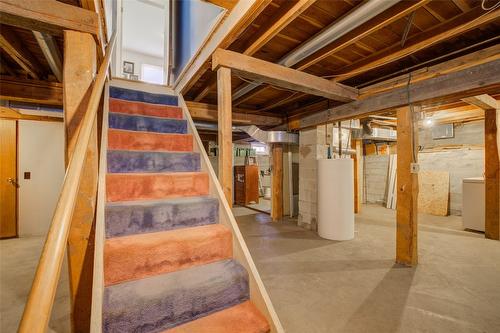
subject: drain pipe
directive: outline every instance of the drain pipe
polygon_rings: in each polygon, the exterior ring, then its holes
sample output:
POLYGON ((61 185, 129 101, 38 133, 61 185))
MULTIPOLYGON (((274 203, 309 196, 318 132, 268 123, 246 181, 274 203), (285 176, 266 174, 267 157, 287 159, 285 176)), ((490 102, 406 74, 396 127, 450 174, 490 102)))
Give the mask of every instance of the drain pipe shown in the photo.
MULTIPOLYGON (((399 2, 401 0, 371 0, 366 2, 346 15, 338 21, 333 22, 331 25, 295 49, 279 60, 278 64, 288 67, 291 67, 315 52, 338 39, 346 34, 399 2)), ((233 95, 233 100, 237 99, 253 90, 262 83, 251 83, 236 91, 233 95)))

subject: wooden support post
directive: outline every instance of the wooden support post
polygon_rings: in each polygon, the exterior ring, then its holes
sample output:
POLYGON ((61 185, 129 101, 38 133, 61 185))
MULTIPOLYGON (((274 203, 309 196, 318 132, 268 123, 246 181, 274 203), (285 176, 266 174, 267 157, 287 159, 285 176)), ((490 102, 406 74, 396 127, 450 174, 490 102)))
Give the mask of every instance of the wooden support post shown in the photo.
POLYGON ((231 83, 231 70, 222 66, 217 72, 218 109, 218 146, 219 150, 218 167, 218 178, 230 207, 232 207, 233 197, 232 171, 233 165, 232 132, 232 106, 231 83))
MULTIPOLYGON (((410 266, 418 264, 417 244, 418 212, 417 208, 418 200, 418 174, 411 171, 412 163, 418 163, 417 147, 418 137, 417 126, 414 125, 414 114, 410 107, 404 107, 397 110, 397 142, 398 146, 397 165, 397 187, 398 191, 397 210, 396 253, 396 262, 410 266)), ((416 107, 414 111, 418 111, 416 107)))
POLYGON ((272 147, 272 194, 271 213, 271 217, 273 221, 279 221, 283 216, 283 148, 282 144, 273 144, 272 147))
POLYGON ((500 133, 497 128, 500 123, 500 109, 486 109, 485 111, 485 238, 499 240, 500 238, 499 228, 500 214, 500 170, 499 161, 500 133))
MULTIPOLYGON (((72 219, 68 240, 68 258, 72 307, 72 316, 73 332, 88 332, 90 328, 90 320, 92 289, 94 242, 94 219, 96 200, 98 168, 97 126, 97 120, 93 128, 79 186, 79 191, 72 219)), ((66 165, 72 156, 76 139, 84 116, 96 70, 96 46, 94 37, 90 34, 66 30, 64 34, 63 103, 66 128, 66 165)))
POLYGON ((361 195, 360 186, 361 182, 360 181, 360 170, 362 155, 362 140, 352 140, 351 147, 356 150, 356 154, 353 155, 354 173, 354 213, 361 213, 361 198, 360 193, 361 195))

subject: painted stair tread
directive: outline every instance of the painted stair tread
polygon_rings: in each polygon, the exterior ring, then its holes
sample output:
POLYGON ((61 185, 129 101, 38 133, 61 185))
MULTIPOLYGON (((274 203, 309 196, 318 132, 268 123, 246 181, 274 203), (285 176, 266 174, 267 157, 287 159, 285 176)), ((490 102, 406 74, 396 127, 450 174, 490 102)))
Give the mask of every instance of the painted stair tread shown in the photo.
POLYGON ((209 189, 208 173, 204 172, 178 172, 176 173, 127 173, 129 174, 119 173, 107 174, 106 179, 106 194, 108 202, 121 201, 144 200, 152 200, 156 199, 180 197, 208 195, 209 189))
POLYGON ((244 333, 266 333, 270 331, 270 327, 266 319, 255 306, 251 301, 246 301, 242 303, 198 319, 181 325, 165 331, 163 333, 244 333))
POLYGON ((220 224, 212 224, 203 226, 151 233, 112 238, 106 240, 104 251, 104 270, 105 286, 144 278, 151 276, 177 271, 230 258, 232 257, 232 234, 228 228, 220 224))
POLYGON ((110 98, 109 101, 109 108, 110 112, 115 113, 160 117, 178 119, 183 119, 183 113, 181 108, 177 106, 156 104, 118 99, 110 98))
POLYGON ((103 304, 103 332, 159 332, 222 310, 249 300, 249 293, 248 274, 244 267, 232 259, 229 259, 170 273, 155 276, 114 285, 105 288, 103 304))
POLYGON ((133 131, 152 132, 161 133, 168 133, 187 134, 187 121, 182 119, 171 119, 156 117, 142 116, 114 113, 109 113, 109 128, 121 129, 133 131))
POLYGON ((177 106, 178 104, 178 97, 173 95, 152 93, 111 86, 109 90, 110 96, 112 98, 133 101, 144 102, 154 104, 172 105, 177 106))
POLYGON ((126 130, 113 129, 109 129, 108 134, 108 149, 115 150, 132 150, 163 151, 193 151, 193 138, 192 134, 173 134, 144 132, 138 132, 126 130))
POLYGON ((165 152, 141 151, 108 150, 107 157, 107 167, 109 173, 118 173, 141 172, 145 173, 150 172, 177 172, 200 171, 200 157, 199 153, 189 152, 165 152))
POLYGON ((163 231, 218 223, 219 202, 217 198, 199 196, 195 197, 177 198, 165 200, 143 201, 130 201, 107 203, 105 210, 105 226, 107 238, 136 234, 163 231))

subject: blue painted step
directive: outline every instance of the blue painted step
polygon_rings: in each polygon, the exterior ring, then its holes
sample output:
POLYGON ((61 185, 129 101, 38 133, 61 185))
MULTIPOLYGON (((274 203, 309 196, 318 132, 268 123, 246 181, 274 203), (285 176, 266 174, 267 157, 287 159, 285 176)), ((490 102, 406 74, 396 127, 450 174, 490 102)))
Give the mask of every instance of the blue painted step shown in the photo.
POLYGON ((143 116, 139 116, 115 113, 109 113, 109 128, 136 131, 142 131, 162 133, 168 133, 187 134, 187 124, 186 120, 173 119, 143 116))
POLYGON ((143 102, 147 103, 158 104, 171 105, 178 106, 178 97, 170 95, 150 93, 146 92, 128 89, 115 87, 110 87, 110 97, 125 100, 143 102))
POLYGON ((107 238, 136 234, 156 232, 218 223, 219 202, 216 198, 200 196, 202 197, 192 197, 163 200, 149 201, 138 201, 107 203, 105 211, 105 226, 107 238))
POLYGON ((243 302, 249 299, 248 275, 244 267, 232 259, 228 259, 179 271, 114 285, 105 288, 103 305, 103 332, 161 332, 165 330, 210 314, 243 302))
POLYGON ((161 172, 192 172, 200 170, 200 157, 199 153, 187 152, 162 152, 140 151, 109 150, 107 154, 107 161, 108 173, 145 173, 152 172, 156 173, 161 172))

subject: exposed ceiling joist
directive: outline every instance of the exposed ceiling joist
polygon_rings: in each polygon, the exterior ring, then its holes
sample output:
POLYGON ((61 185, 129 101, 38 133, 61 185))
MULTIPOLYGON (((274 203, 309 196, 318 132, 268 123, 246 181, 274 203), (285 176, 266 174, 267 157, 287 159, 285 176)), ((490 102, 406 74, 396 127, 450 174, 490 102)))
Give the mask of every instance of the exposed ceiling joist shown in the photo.
POLYGON ((0 106, 0 119, 5 119, 26 120, 47 121, 58 122, 62 122, 64 118, 60 117, 54 117, 38 115, 30 115, 24 114, 20 112, 16 109, 2 106, 0 106))
POLYGON ((299 127, 303 128, 340 120, 354 118, 389 109, 392 109, 407 105, 411 102, 418 104, 429 101, 452 99, 466 96, 477 95, 479 91, 484 91, 490 89, 497 89, 500 85, 500 60, 494 61, 456 72, 425 80, 412 84, 408 87, 403 87, 375 95, 365 99, 349 103, 302 118, 299 123, 299 127))
MULTIPOLYGON (((247 112, 247 110, 243 109, 233 108, 232 118, 233 124, 243 125, 252 124, 260 126, 277 126, 283 124, 283 119, 280 117, 276 117, 261 115, 255 115, 247 112)), ((218 116, 217 105, 186 101, 186 104, 193 119, 214 122, 218 122, 218 116)))
POLYGON ((48 34, 35 31, 32 31, 47 61, 52 72, 59 82, 62 82, 63 78, 62 69, 62 58, 56 43, 54 37, 48 34))
POLYGON ((500 104, 496 99, 489 95, 485 94, 481 95, 473 96, 465 98, 461 100, 472 105, 474 105, 484 110, 500 110, 500 104))
POLYGON ((212 70, 214 71, 221 67, 229 68, 237 75, 283 88, 345 102, 357 99, 357 90, 313 75, 292 69, 279 65, 231 51, 219 49, 214 52, 212 59, 212 70))
POLYGON ((239 0, 203 0, 205 1, 213 4, 226 9, 231 10, 236 5, 239 0))
POLYGON ((4 100, 8 100, 35 103, 47 105, 62 106, 63 104, 63 99, 62 84, 58 83, 34 80, 22 79, 4 76, 0 76, 0 83, 1 87, 0 92, 0 98, 4 100))
POLYGON ((46 32, 52 34, 61 35, 65 29, 89 33, 94 35, 98 35, 99 29, 99 22, 97 13, 75 6, 67 4, 54 0, 35 1, 29 0, 0 0, 0 23, 1 23, 35 31, 46 32))
POLYGON ((4 26, 0 32, 0 46, 12 59, 14 61, 34 79, 39 79, 44 75, 41 71, 41 65, 37 60, 26 48, 23 43, 16 34, 10 27, 4 26))

